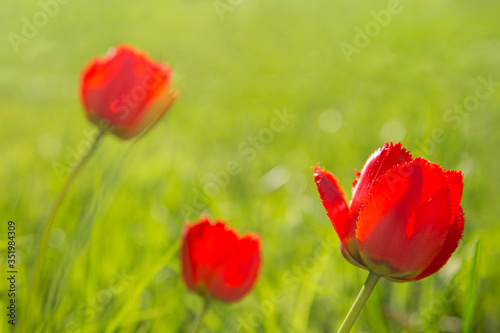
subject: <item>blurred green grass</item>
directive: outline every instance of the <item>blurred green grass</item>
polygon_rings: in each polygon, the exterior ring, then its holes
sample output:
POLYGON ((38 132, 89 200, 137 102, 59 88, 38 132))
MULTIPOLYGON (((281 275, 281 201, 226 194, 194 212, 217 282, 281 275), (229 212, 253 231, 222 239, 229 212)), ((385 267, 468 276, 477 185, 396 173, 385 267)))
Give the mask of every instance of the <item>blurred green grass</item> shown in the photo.
MULTIPOLYGON (((455 128, 443 117, 448 109, 475 93, 479 76, 500 82, 499 2, 495 1, 402 1, 403 10, 348 63, 339 48, 340 42, 353 43, 355 26, 362 28, 373 19, 369 11, 387 9, 388 1, 340 1, 329 3, 290 1, 240 1, 220 19, 211 1, 70 1, 15 53, 7 37, 10 32, 21 34, 23 16, 31 19, 41 8, 38 2, 0 2, 0 86, 2 161, 0 168, 0 207, 5 223, 11 218, 17 222, 18 284, 18 323, 37 321, 38 332, 103 332, 116 326, 116 332, 167 332, 187 331, 202 301, 186 291, 179 274, 178 255, 161 262, 177 241, 186 216, 181 209, 193 205, 197 191, 203 191, 208 173, 224 171, 228 161, 237 160, 242 170, 197 212, 228 220, 239 232, 254 231, 262 235, 264 260, 260 278, 253 292, 241 302, 233 305, 214 304, 205 318, 204 332, 283 332, 329 332, 337 330, 367 274, 344 261, 337 247, 337 239, 315 191, 311 167, 318 163, 335 173, 348 194, 353 175, 371 153, 385 141, 402 139, 404 146, 447 168, 465 170, 463 205, 466 217, 464 240, 447 266, 434 276, 413 284, 395 284, 381 280, 355 328, 357 332, 459 332, 466 319, 473 332, 499 332, 499 285, 498 209, 500 124, 500 92, 498 88, 455 128), (182 94, 168 115, 141 141, 124 143, 109 136, 74 184, 60 211, 51 240, 50 260, 42 290, 30 291, 27 285, 35 254, 34 241, 53 197, 63 184, 52 168, 53 162, 64 163, 92 127, 83 116, 77 93, 80 70, 91 58, 122 42, 133 45, 174 67, 176 85, 182 94), (276 110, 285 110, 296 117, 249 161, 238 147, 267 127, 276 110), (470 310, 470 283, 474 265, 474 250, 479 239, 481 244, 475 309, 470 310), (25 297, 33 292, 46 294, 46 307, 32 314, 25 313, 25 297), (423 146, 437 128, 447 137, 430 151, 423 146), (315 252, 324 247, 330 254, 323 260, 316 259, 315 252)), ((6 263, 6 223, 0 238, 2 268, 6 263)), ((0 283, 0 298, 5 305, 7 283, 0 283)), ((1 332, 11 330, 4 317, 0 324, 1 332)))

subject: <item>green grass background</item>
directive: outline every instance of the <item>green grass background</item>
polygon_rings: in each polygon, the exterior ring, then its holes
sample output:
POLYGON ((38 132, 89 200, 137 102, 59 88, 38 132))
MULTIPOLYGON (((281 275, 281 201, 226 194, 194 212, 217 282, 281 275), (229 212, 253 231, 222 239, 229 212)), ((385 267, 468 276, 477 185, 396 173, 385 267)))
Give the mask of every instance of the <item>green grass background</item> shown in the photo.
MULTIPOLYGON (((500 83, 500 3, 496 1, 402 1, 403 10, 348 63, 339 48, 340 42, 353 43, 356 27, 362 28, 373 19, 369 11, 387 9, 388 1, 234 1, 220 19, 212 1, 70 1, 15 52, 8 38, 9 33, 21 34, 23 16, 30 20, 41 10, 39 2, 0 2, 0 120, 1 126, 0 211, 3 220, 0 243, 3 278, 6 270, 7 220, 17 221, 17 332, 187 332, 201 306, 200 298, 186 290, 179 273, 177 242, 187 215, 183 213, 207 183, 207 173, 224 171, 228 161, 237 160, 242 170, 189 219, 202 214, 226 220, 240 232, 259 232, 263 245, 263 265, 257 285, 247 297, 232 306, 215 302, 204 320, 202 332, 334 332, 338 328, 368 273, 345 262, 338 249, 338 240, 320 202, 310 168, 318 163, 335 173, 349 196, 354 168, 359 170, 368 156, 386 141, 402 139, 405 147, 447 168, 465 171, 463 205, 466 216, 464 239, 448 264, 438 274, 415 283, 396 284, 382 279, 353 330, 357 332, 500 332, 499 242, 500 132, 500 86, 474 110, 463 115, 458 126, 443 117, 449 108, 474 94, 480 76, 500 83), (85 132, 93 128, 84 116, 77 93, 80 70, 91 58, 122 42, 130 44, 173 66, 175 85, 182 94, 168 114, 143 140, 126 142, 107 136, 71 188, 56 219, 41 289, 29 290, 28 282, 36 253, 36 238, 55 194, 64 184, 53 169, 53 162, 65 164, 70 152, 85 143, 85 132), (268 126, 275 111, 285 109, 296 117, 249 161, 237 148, 268 126), (43 294, 45 305, 27 314, 25 302, 29 293, 43 294), (446 136, 430 150, 423 146, 436 129, 446 136)), ((8 285, 4 277, 0 285, 1 307, 5 313, 8 285)), ((11 332, 5 314, 1 314, 0 331, 11 332)))

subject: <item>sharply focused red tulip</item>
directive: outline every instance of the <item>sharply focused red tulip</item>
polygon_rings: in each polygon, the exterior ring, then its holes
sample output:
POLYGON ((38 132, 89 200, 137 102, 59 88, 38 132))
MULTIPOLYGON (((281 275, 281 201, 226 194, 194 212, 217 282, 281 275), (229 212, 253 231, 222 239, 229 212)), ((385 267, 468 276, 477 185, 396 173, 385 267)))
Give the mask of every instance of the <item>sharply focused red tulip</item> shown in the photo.
POLYGON ((197 223, 185 225, 182 236, 181 261, 182 276, 188 288, 204 297, 215 298, 227 302, 233 302, 239 300, 251 290, 257 278, 261 262, 260 237, 255 234, 248 234, 240 237, 235 231, 222 221, 211 222, 208 218, 201 218, 197 223))
POLYGON ((110 130, 121 139, 128 139, 148 130, 165 114, 176 97, 176 92, 171 87, 172 70, 166 65, 154 62, 143 52, 126 45, 121 45, 111 49, 104 57, 93 59, 82 72, 80 86, 80 96, 89 120, 99 126, 110 126, 110 130))
POLYGON ((446 171, 436 164, 420 158, 414 158, 399 144, 386 144, 368 159, 353 184, 352 199, 349 206, 336 178, 329 172, 317 166, 314 175, 315 181, 324 206, 339 238, 342 253, 347 260, 353 264, 395 281, 412 281, 421 279, 435 273, 443 267, 456 249, 461 238, 464 226, 464 216, 460 203, 462 195, 463 181, 463 173, 456 171, 446 171))

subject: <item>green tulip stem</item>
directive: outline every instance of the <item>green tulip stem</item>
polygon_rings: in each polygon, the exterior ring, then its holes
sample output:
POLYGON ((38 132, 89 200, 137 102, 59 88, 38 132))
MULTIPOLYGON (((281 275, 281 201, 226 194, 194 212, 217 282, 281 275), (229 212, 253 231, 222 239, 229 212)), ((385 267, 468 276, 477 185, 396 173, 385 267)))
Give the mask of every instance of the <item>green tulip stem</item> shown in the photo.
POLYGON ((31 308, 33 305, 34 297, 38 289, 43 271, 43 268, 47 254, 47 248, 49 235, 54 223, 55 218, 63 200, 67 193, 70 186, 83 166, 89 159, 93 153, 106 132, 101 130, 91 143, 91 145, 87 151, 83 154, 75 166, 71 171, 62 188, 55 198, 50 209, 47 219, 45 221, 39 242, 34 265, 33 274, 31 278, 31 285, 26 308, 26 313, 32 315, 31 308))
POLYGON ((380 278, 380 275, 375 274, 374 272, 370 271, 369 275, 350 310, 340 328, 337 333, 346 333, 350 332, 370 295, 380 278))
POLYGON ((206 296, 204 300, 204 302, 203 306, 201 310, 198 314, 196 318, 192 328, 191 333, 197 333, 199 330, 201 326, 201 323, 206 312, 208 308, 210 301, 210 297, 208 296, 206 296))

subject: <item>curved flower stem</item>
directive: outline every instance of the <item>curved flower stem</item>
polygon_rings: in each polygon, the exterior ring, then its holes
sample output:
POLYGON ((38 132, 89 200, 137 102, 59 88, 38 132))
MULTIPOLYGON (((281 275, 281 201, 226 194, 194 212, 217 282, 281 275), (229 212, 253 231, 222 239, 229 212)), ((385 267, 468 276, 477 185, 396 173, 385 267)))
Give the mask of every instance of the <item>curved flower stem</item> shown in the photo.
POLYGON ((352 328, 363 308, 370 295, 381 276, 374 273, 375 272, 370 271, 369 275, 350 310, 345 319, 343 323, 337 333, 348 333, 352 328))
POLYGON ((40 282, 46 255, 46 251, 48 243, 48 238, 53 226, 55 218, 63 200, 67 193, 70 186, 85 163, 87 162, 106 132, 101 130, 100 129, 98 134, 92 142, 89 148, 81 157, 74 168, 72 169, 70 174, 59 193, 57 194, 51 207, 47 218, 43 226, 41 237, 39 241, 36 257, 34 264, 33 274, 31 278, 31 282, 30 293, 27 300, 26 313, 32 315, 31 308, 33 305, 35 295, 37 292, 40 282))
POLYGON ((200 329, 202 320, 208 308, 210 301, 210 300, 209 296, 206 296, 204 300, 203 308, 201 310, 198 314, 196 318, 192 328, 190 332, 193 333, 197 333, 199 330, 200 329))

